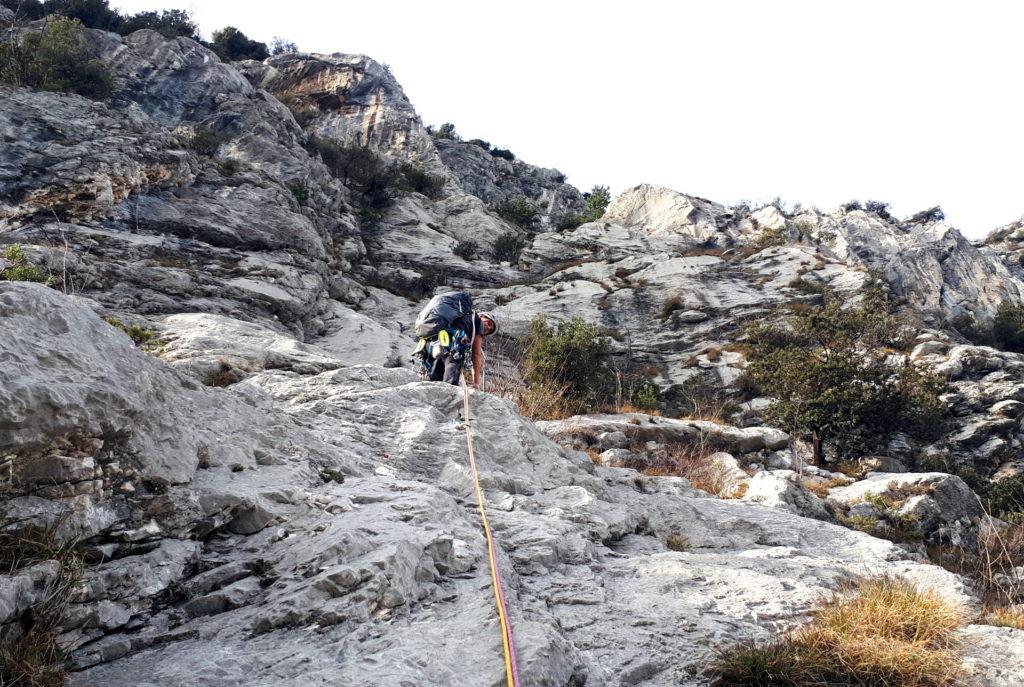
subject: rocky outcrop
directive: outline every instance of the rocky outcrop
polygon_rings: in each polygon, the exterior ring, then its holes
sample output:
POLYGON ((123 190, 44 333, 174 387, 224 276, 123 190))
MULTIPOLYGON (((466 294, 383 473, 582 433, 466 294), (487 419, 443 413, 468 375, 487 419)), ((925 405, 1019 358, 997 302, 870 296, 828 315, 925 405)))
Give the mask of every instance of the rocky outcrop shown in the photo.
MULTIPOLYGON (((119 418, 74 393, 119 388, 124 409, 159 389, 164 404, 149 404, 145 420, 121 428, 121 439, 91 456, 105 486, 64 501, 92 514, 83 544, 104 551, 103 562, 88 567, 64 628, 77 669, 70 684, 170 684, 202 674, 219 686, 273 680, 297 685, 320 679, 356 684, 451 684, 491 684, 501 679, 501 653, 464 452, 458 388, 416 382, 408 371, 356 366, 305 376, 293 370, 266 369, 227 389, 204 389, 143 354, 84 305, 41 286, 7 285, 2 312, 11 335, 0 339, 3 360, 15 361, 0 421, 8 429, 2 452, 19 467, 45 436, 89 431, 119 418), (156 443, 172 428, 179 438, 181 471, 162 488, 138 479, 131 491, 105 485, 117 473, 164 474, 173 447, 156 443), (44 386, 65 401, 37 413, 44 386), (199 450, 199 440, 213 434, 232 440, 199 450), (186 427, 196 445, 183 446, 186 427), (459 637, 477 637, 468 648, 459 637), (94 415, 78 417, 84 404, 94 415)), ((596 467, 580 453, 559 448, 501 399, 477 392, 472 399, 483 484, 492 512, 524 674, 541 684, 631 680, 648 684, 698 684, 715 644, 763 637, 797 621, 824 591, 855 574, 890 571, 961 596, 964 588, 946 571, 916 562, 890 542, 774 509, 702 497, 679 478, 644 478, 629 470, 596 467), (640 612, 644 623, 624 626, 622 619, 640 612)), ((16 509, 42 520, 54 516, 29 492, 3 501, 8 522, 16 509)), ((13 608, 32 601, 15 591, 13 608)))
POLYGON ((491 207, 501 202, 518 198, 526 198, 537 207, 542 223, 552 229, 557 228, 559 220, 572 213, 581 213, 585 208, 583 197, 577 189, 566 182, 566 176, 557 170, 536 167, 517 159, 511 160, 491 154, 487 142, 467 142, 450 139, 437 139, 435 144, 445 166, 455 174, 461 187, 468 193, 481 199, 491 207))

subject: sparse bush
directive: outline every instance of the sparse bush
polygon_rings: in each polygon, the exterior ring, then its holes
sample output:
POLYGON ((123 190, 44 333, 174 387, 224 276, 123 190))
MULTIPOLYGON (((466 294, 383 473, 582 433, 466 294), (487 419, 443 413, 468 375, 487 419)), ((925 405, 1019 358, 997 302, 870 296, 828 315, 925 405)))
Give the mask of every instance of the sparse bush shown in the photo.
POLYGON ((218 166, 219 172, 224 176, 232 176, 241 170, 241 163, 234 159, 229 158, 221 162, 218 166))
POLYGON ((306 147, 313 154, 318 154, 331 173, 346 185, 359 193, 362 203, 366 209, 376 211, 382 210, 391 203, 399 186, 399 174, 397 170, 373 150, 360 146, 342 146, 333 141, 315 136, 310 136, 306 142, 306 147))
POLYGON ((419 164, 404 163, 399 167, 402 178, 402 188, 408 191, 421 193, 432 199, 437 199, 441 197, 445 184, 444 176, 430 174, 419 164))
POLYGON ((436 139, 449 140, 460 140, 455 128, 455 125, 449 122, 445 122, 439 126, 436 130, 431 130, 432 137, 436 139))
POLYGON ((774 228, 766 228, 761 231, 756 240, 756 244, 758 248, 765 248, 783 245, 786 243, 787 237, 784 227, 776 227, 774 228))
POLYGON ((1001 480, 990 482, 981 490, 979 494, 986 508, 992 515, 1005 520, 1017 520, 1024 512, 1024 474, 1001 480))
POLYGON ((297 124, 303 128, 311 122, 316 119, 320 112, 315 103, 311 103, 296 96, 282 93, 274 93, 275 97, 290 110, 297 124))
POLYGON ((995 609, 986 616, 983 622, 986 624, 999 627, 1007 627, 1020 630, 1024 630, 1024 606, 1017 605, 1009 607, 995 609))
POLYGON ((649 381, 642 381, 633 386, 630 395, 630 402, 633 407, 645 411, 656 411, 660 406, 660 394, 657 386, 649 381))
POLYGON ((1015 352, 1024 352, 1024 306, 1003 301, 999 306, 991 327, 991 341, 994 346, 1003 350, 1015 352))
POLYGON ((534 229, 539 219, 539 211, 535 205, 522 195, 514 198, 502 200, 495 206, 495 210, 499 216, 528 231, 534 229))
POLYGON ((663 302, 659 312, 659 316, 662 321, 666 320, 675 312, 685 309, 685 301, 681 295, 675 295, 668 298, 663 302))
POLYGON ((74 93, 94 99, 106 99, 113 89, 113 79, 105 65, 95 57, 87 41, 81 23, 59 16, 48 21, 42 31, 25 34, 18 42, 0 43, 0 84, 10 84, 42 90, 74 93))
POLYGON ((513 161, 516 159, 514 154, 510 150, 506 149, 498 148, 494 148, 489 151, 492 156, 508 160, 509 161, 513 161))
POLYGON ((852 200, 844 204, 843 208, 845 212, 859 211, 863 210, 863 206, 859 200, 852 200))
POLYGON ((310 192, 308 187, 305 183, 296 181, 297 182, 289 182, 287 185, 288 190, 290 191, 300 207, 307 205, 310 197, 310 192))
POLYGON ((608 395, 612 373, 610 366, 610 348, 606 340, 599 336, 598 327, 577 317, 554 326, 549 326, 542 315, 531 322, 531 331, 526 347, 526 364, 525 379, 529 385, 553 384, 563 387, 567 398, 593 408, 608 395))
POLYGON ((966 610, 947 601, 936 592, 920 590, 910 582, 898 578, 882 577, 860 582, 849 596, 835 596, 814 610, 810 622, 788 636, 766 645, 744 645, 722 651, 714 666, 717 684, 723 687, 803 687, 809 685, 857 685, 866 687, 951 687, 962 684, 961 649, 956 632, 967 619, 966 610))
POLYGON ((155 331, 143 328, 138 325, 126 325, 116 318, 112 317, 104 318, 107 323, 128 335, 136 346, 147 350, 155 346, 157 341, 155 331))
POLYGON ((888 220, 892 218, 889 209, 890 205, 884 202, 873 200, 868 200, 865 206, 865 211, 876 214, 880 219, 888 220))
POLYGON ((212 35, 212 42, 208 45, 218 56, 222 61, 229 62, 251 59, 261 61, 266 59, 270 54, 268 48, 265 43, 249 39, 243 32, 232 26, 227 26, 219 30, 214 31, 212 35))
POLYGON ((60 521, 48 527, 33 527, 0 531, 0 574, 10 575, 16 571, 43 561, 56 560, 59 574, 47 587, 42 601, 21 617, 21 636, 11 641, 0 643, 0 684, 15 687, 58 687, 63 684, 65 655, 59 644, 60 627, 67 606, 78 583, 82 565, 76 550, 76 542, 58 537, 60 521))
POLYGON ((921 211, 915 214, 909 219, 909 223, 917 223, 921 224, 942 221, 946 218, 943 211, 940 206, 935 206, 921 211))
POLYGON ((478 253, 479 247, 478 243, 473 240, 465 240, 459 242, 453 250, 453 253, 459 257, 467 261, 471 261, 475 259, 478 253))
POLYGON ((509 232, 500 236, 496 241, 492 252, 493 258, 496 262, 508 262, 513 264, 517 263, 523 250, 526 245, 525 239, 513 232, 509 232))
POLYGON ((293 42, 282 38, 278 36, 274 36, 271 42, 271 54, 276 55, 298 53, 298 46, 293 42))
POLYGON ((30 263, 20 244, 13 244, 6 247, 2 256, 10 264, 0 272, 0 279, 8 281, 22 281, 42 283, 48 285, 52 283, 52 278, 37 267, 30 263))
POLYGON ((555 223, 556 228, 561 231, 570 231, 578 227, 587 221, 583 214, 569 211, 561 215, 555 223))
POLYGON ((220 132, 211 127, 199 127, 194 130, 188 141, 188 148, 199 155, 212 156, 216 155, 221 145, 231 138, 228 135, 220 132))

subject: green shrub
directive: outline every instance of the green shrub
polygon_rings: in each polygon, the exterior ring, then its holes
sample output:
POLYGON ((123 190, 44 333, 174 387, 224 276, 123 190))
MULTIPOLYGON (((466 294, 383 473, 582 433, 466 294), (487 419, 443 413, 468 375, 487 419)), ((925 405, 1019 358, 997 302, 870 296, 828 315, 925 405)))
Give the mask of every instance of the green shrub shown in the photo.
POLYGON ((429 198, 438 199, 442 195, 445 183, 444 176, 429 174, 420 164, 402 163, 399 169, 401 176, 401 185, 404 190, 421 193, 429 198))
POLYGON ((991 327, 991 341, 994 346, 1003 350, 1015 352, 1024 352, 1024 306, 1003 301, 999 306, 991 327))
POLYGON ((945 388, 940 378, 909 364, 895 368, 885 363, 889 350, 884 346, 900 326, 872 294, 866 294, 861 307, 847 307, 838 296, 827 294, 823 305, 795 311, 784 328, 760 325, 747 329, 751 347, 749 374, 767 395, 780 399, 764 414, 769 423, 812 442, 815 463, 819 463, 826 445, 847 458, 874 449, 896 430, 925 439, 939 432, 948 407, 938 398, 945 388))
POLYGON ((565 396, 589 407, 595 407, 608 396, 613 376, 610 366, 610 348, 608 342, 600 336, 598 327, 577 317, 560 323, 555 327, 548 325, 543 316, 538 316, 531 324, 531 331, 526 346, 525 360, 526 364, 525 379, 529 385, 553 384, 564 389, 565 396))
POLYGON ((199 127, 193 131, 191 136, 188 140, 187 146, 191 150, 200 155, 213 156, 217 153, 221 145, 230 139, 229 135, 219 132, 211 127, 199 127))
POLYGON ((656 385, 648 381, 643 381, 633 386, 630 396, 630 402, 633 407, 643 410, 657 410, 660 406, 660 394, 656 385))
POLYGON ((103 99, 109 96, 113 87, 113 80, 105 65, 97 60, 89 47, 81 24, 77 21, 58 16, 47 22, 42 31, 25 34, 18 43, 0 43, 0 84, 24 86, 40 90, 74 93, 94 99, 103 99))
POLYGON ((332 174, 350 188, 358 193, 364 209, 369 210, 366 219, 371 219, 370 215, 379 217, 380 211, 389 205, 400 185, 399 172, 378 154, 369 148, 358 146, 344 146, 325 138, 310 135, 305 144, 310 152, 318 155, 332 174))
POLYGON ((278 36, 274 36, 271 42, 271 55, 292 54, 298 52, 298 47, 296 43, 287 40, 278 36))
POLYGON ((307 185, 301 182, 289 182, 287 187, 294 197, 299 206, 306 206, 310 197, 310 193, 307 185))
POLYGON ((440 125, 436 130, 428 129, 434 139, 453 140, 460 140, 455 128, 455 125, 449 122, 447 122, 440 125))
POLYGON ((186 37, 199 41, 199 29, 187 11, 177 9, 160 11, 144 11, 124 18, 116 30, 122 35, 126 35, 142 29, 151 29, 157 31, 167 38, 186 37))
POLYGON ((473 261, 478 255, 479 246, 477 242, 473 240, 465 240, 459 242, 452 252, 466 261, 473 261))
POLYGON ((782 227, 764 228, 756 239, 756 246, 759 248, 766 248, 776 246, 784 245, 787 239, 786 230, 782 227))
POLYGON ((492 147, 490 143, 484 140, 480 139, 472 139, 466 142, 475 145, 482 148, 486 151, 490 151, 492 147))
POLYGON ((513 232, 509 232, 500 236, 496 241, 492 252, 493 258, 496 262, 508 262, 513 264, 517 263, 523 250, 526 245, 525 239, 513 232))
POLYGON ((611 195, 608 186, 596 185, 587 193, 584 193, 584 198, 586 202, 586 211, 584 212, 585 222, 597 221, 604 213, 611 200, 611 195))
POLYGON ((267 44, 250 39, 238 29, 232 26, 228 26, 213 32, 212 37, 212 42, 208 45, 223 61, 228 62, 251 59, 261 61, 266 59, 270 55, 267 44))
POLYGON ((241 163, 234 159, 227 159, 218 164, 218 169, 223 176, 232 176, 241 170, 241 163))
POLYGON ((138 324, 126 325, 116 318, 112 317, 105 317, 105 321, 112 326, 120 330, 129 336, 135 345, 144 349, 148 349, 155 346, 156 342, 156 335, 153 330, 141 328, 138 324))
POLYGON ((508 160, 509 161, 513 161, 516 159, 514 154, 510 150, 506 149, 498 148, 493 148, 489 151, 492 156, 508 160))
POLYGON ((985 486, 979 495, 989 512, 993 515, 1002 519, 1018 520, 1024 512, 1024 474, 997 481, 991 482, 985 486))
POLYGON ((3 257, 10 264, 0 272, 0 279, 8 281, 21 281, 42 283, 48 285, 52 284, 52 278, 36 266, 30 263, 20 244, 11 244, 4 250, 3 257))
POLYGON ((47 13, 43 3, 38 0, 0 0, 0 5, 9 9, 14 12, 16 20, 34 20, 43 18, 47 13))
POLYGON ((523 196, 518 196, 513 198, 500 201, 495 207, 495 210, 499 216, 527 230, 534 229, 539 219, 539 212, 536 206, 523 196))
POLYGON ((75 20, 88 27, 109 31, 117 31, 123 20, 122 16, 115 10, 110 8, 107 0, 47 0, 44 4, 45 14, 59 14, 70 19, 75 20))

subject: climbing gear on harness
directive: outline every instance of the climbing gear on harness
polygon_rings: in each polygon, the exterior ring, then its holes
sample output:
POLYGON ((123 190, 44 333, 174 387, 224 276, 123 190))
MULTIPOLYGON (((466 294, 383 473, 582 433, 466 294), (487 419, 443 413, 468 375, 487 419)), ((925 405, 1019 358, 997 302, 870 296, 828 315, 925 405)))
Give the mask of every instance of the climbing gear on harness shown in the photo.
POLYGON ((461 376, 463 393, 465 426, 469 461, 474 484, 477 503, 485 536, 493 590, 501 627, 507 687, 520 687, 515 647, 510 623, 507 614, 507 608, 502 587, 499 568, 491 531, 487 519, 484 500, 476 464, 472 434, 472 420, 470 412, 469 396, 470 391, 464 371, 461 376))

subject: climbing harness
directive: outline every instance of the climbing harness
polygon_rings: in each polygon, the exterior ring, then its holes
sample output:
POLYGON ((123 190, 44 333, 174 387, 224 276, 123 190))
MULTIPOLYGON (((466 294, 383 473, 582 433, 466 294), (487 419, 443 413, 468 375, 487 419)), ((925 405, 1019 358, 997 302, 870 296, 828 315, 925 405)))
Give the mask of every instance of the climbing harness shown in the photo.
POLYGON ((465 424, 469 461, 475 488, 477 503, 485 536, 493 589, 502 632, 507 687, 520 687, 515 647, 500 577, 500 573, 491 531, 487 519, 483 495, 476 464, 473 442, 469 398, 469 386, 466 380, 466 374, 464 369, 461 376, 463 393, 465 424))

